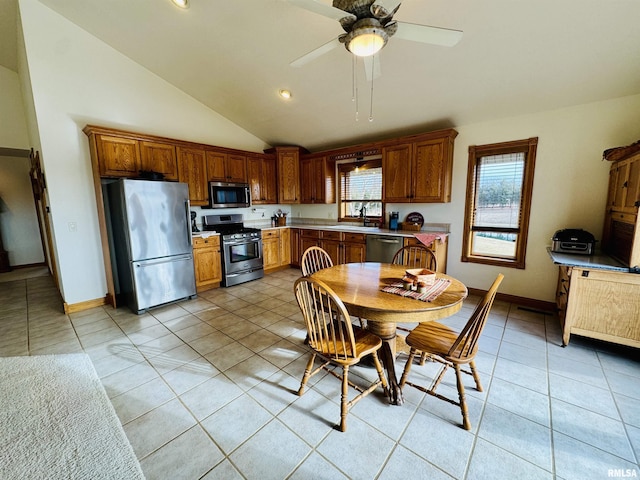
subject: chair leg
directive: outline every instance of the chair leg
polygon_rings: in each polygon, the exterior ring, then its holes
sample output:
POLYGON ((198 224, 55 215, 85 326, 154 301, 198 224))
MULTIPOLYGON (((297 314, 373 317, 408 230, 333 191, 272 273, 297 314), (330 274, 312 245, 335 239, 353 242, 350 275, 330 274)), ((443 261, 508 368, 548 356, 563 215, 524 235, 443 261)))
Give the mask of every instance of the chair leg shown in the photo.
POLYGON ((459 402, 461 411, 463 418, 463 428, 466 430, 471 430, 471 425, 468 416, 468 411, 465 398, 465 392, 463 383, 462 378, 462 372, 459 364, 454 364, 454 368, 456 373, 456 380, 459 398, 459 402))
POLYGON ((373 352, 372 355, 374 362, 375 367, 379 378, 382 384, 385 396, 389 397, 389 392, 387 380, 383 371, 377 352, 373 352))
POLYGON ((343 368, 342 388, 341 399, 341 411, 340 430, 344 433, 346 430, 346 423, 349 406, 348 405, 348 390, 349 386, 348 381, 349 366, 345 365, 343 368))
POLYGON ((476 389, 481 392, 483 391, 483 388, 477 371, 476 366, 474 361, 470 361, 470 366, 471 372, 476 384, 476 389))
POLYGON ((311 373, 315 359, 316 355, 314 352, 310 357, 305 370, 300 386, 298 393, 299 397, 303 395, 306 385, 311 375, 311 373))
POLYGON ((401 377, 400 384, 399 384, 401 389, 403 388, 405 384, 411 368, 411 365, 415 357, 417 352, 415 348, 411 348, 409 353, 409 357, 405 365, 402 376, 401 377))
POLYGON ((424 352, 422 352, 420 357, 420 361, 419 365, 422 366, 424 366, 427 356, 428 355, 424 352))

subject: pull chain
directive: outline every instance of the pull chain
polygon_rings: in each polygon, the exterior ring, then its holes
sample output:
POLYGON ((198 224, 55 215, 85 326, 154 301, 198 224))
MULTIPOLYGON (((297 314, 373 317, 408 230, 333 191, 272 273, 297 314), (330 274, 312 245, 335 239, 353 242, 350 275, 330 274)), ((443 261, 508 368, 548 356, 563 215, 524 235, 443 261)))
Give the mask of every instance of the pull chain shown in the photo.
POLYGON ((370 109, 369 122, 373 122, 373 108, 374 86, 374 77, 375 65, 376 55, 374 55, 372 59, 371 66, 371 79, 370 100, 370 109))
POLYGON ((357 58, 354 54, 352 57, 352 101, 355 105, 355 120, 358 121, 359 119, 358 92, 357 81, 357 58))

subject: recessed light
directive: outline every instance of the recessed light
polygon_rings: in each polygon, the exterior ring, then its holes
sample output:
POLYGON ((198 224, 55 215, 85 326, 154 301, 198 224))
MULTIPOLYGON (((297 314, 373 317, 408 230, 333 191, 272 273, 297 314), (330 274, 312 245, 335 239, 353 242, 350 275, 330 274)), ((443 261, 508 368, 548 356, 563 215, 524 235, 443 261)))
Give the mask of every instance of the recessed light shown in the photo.
POLYGON ((172 0, 173 3, 180 8, 185 9, 189 8, 189 0, 172 0))
POLYGON ((278 93, 282 98, 287 99, 291 98, 292 95, 290 91, 285 89, 280 89, 278 93))

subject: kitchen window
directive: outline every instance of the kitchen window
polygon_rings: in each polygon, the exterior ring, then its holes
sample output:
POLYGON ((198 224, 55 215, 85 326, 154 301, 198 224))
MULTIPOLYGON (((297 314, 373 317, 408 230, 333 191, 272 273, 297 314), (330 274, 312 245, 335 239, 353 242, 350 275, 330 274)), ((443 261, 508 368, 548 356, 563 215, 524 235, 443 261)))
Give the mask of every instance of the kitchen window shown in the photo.
POLYGON ((368 219, 381 221, 383 216, 382 191, 382 160, 372 160, 350 163, 343 163, 338 165, 340 194, 339 221, 361 221, 365 215, 368 219))
POLYGON ((467 181, 467 193, 463 245, 462 261, 524 269, 535 160, 538 139, 536 137, 523 140, 469 147, 469 157, 467 181))

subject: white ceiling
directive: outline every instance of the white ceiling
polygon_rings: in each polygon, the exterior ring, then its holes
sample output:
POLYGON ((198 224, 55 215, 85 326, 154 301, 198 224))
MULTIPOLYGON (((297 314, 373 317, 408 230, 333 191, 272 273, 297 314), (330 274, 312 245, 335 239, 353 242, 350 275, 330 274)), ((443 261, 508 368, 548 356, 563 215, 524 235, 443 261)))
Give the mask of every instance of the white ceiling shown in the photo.
MULTIPOLYGON (((368 121, 371 91, 361 64, 357 70, 360 118, 357 122, 352 97, 352 56, 342 46, 300 68, 291 68, 288 63, 343 33, 337 22, 292 5, 285 0, 192 0, 189 10, 179 10, 168 0, 39 0, 46 5, 269 144, 298 144, 314 151, 381 138, 467 124, 640 93, 640 0, 404 0, 395 20, 464 30, 464 36, 457 46, 449 48, 416 43, 393 37, 379 55, 383 75, 374 82, 372 123, 368 121), (291 89, 293 96, 287 103, 276 95, 279 88, 291 89)), ((5 16, 15 14, 16 0, 0 0, 0 64, 15 70, 15 40, 1 38, 16 32, 5 16)))

